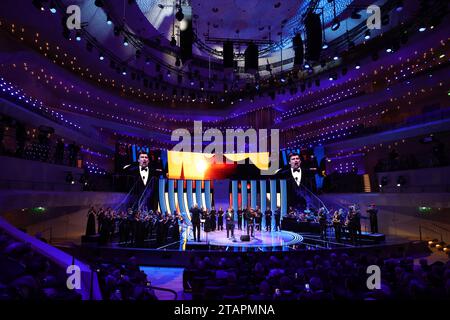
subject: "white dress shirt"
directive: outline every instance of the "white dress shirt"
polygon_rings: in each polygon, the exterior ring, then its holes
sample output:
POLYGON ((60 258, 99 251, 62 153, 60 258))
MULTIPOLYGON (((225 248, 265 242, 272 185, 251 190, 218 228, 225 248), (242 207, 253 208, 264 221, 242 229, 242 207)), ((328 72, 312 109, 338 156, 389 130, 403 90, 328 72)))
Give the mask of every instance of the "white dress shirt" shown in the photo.
POLYGON ((140 175, 144 185, 146 185, 148 180, 149 172, 149 171, 148 167, 143 170, 141 166, 139 166, 139 169, 140 175))
POLYGON ((301 171, 296 171, 295 173, 293 168, 291 168, 291 173, 295 180, 298 186, 299 186, 301 182, 301 178, 302 174, 300 167, 299 170, 301 171))

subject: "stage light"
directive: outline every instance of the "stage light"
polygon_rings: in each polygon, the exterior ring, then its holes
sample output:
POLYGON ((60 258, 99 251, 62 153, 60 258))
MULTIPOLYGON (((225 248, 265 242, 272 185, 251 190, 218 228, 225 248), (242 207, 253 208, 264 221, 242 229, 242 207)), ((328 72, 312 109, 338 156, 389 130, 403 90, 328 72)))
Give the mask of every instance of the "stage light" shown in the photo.
POLYGON ((358 69, 356 70, 360 69, 361 66, 359 62, 357 62, 355 66, 355 69, 358 69))
POLYGON ((324 50, 328 48, 328 45, 325 41, 322 46, 323 51, 324 50))
POLYGON ((184 19, 184 15, 181 7, 179 7, 177 11, 175 16, 178 22, 179 20, 180 22, 184 19))
POLYGON ((72 184, 76 183, 75 182, 73 176, 71 172, 68 172, 66 176, 66 182, 72 184))
POLYGON ((56 9, 55 2, 53 1, 50 2, 50 6, 49 8, 51 13, 54 14, 55 14, 57 10, 56 9))
POLYGON ((128 40, 125 36, 123 43, 124 46, 128 46, 129 44, 128 40))
POLYGON ((108 25, 112 25, 112 21, 109 15, 107 15, 106 21, 108 25))
POLYGON ((334 31, 338 30, 340 26, 340 23, 338 19, 336 18, 335 18, 332 23, 331 30, 334 31))
POLYGON ((370 30, 368 30, 365 32, 364 39, 366 40, 370 39, 370 30))
POLYGON ((386 48, 386 51, 387 53, 391 53, 393 51, 391 47, 387 47, 389 48, 386 48))
POLYGON ((81 32, 79 31, 76 32, 76 38, 75 36, 76 41, 79 41, 77 42, 81 41, 81 32))
POLYGON ((307 63, 304 65, 305 69, 309 69, 310 67, 311 66, 307 63))
POLYGON ((104 56, 101 52, 99 55, 99 60, 103 61, 104 60, 104 56))
POLYGON ((396 10, 397 12, 401 12, 403 9, 403 1, 400 0, 400 2, 399 0, 396 6, 396 10))
POLYGON ((423 32, 426 31, 426 27, 425 26, 421 26, 420 28, 419 26, 419 32, 423 32))
POLYGON ((127 73, 127 71, 125 67, 122 69, 122 75, 124 75, 124 77, 127 73))
POLYGON ((338 56, 336 53, 333 57, 333 60, 336 61, 340 58, 338 56))

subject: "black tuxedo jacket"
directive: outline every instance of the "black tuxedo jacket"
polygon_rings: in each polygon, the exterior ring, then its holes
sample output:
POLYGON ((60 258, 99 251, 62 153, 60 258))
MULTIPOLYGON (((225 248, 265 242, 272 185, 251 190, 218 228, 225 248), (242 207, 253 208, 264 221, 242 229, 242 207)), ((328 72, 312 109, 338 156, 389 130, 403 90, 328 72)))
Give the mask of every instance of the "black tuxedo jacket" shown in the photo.
POLYGON ((200 222, 201 210, 198 208, 194 208, 190 210, 191 214, 191 222, 194 224, 199 224, 200 222))
POLYGON ((128 171, 134 178, 135 182, 132 191, 133 199, 135 203, 131 206, 136 207, 139 200, 145 201, 143 203, 144 207, 145 206, 149 209, 155 211, 158 209, 159 189, 159 178, 161 171, 154 168, 148 167, 148 179, 145 185, 141 175, 141 171, 139 166, 134 166, 128 169, 128 171))
MULTIPOLYGON (((287 206, 292 207, 299 210, 304 210, 306 207, 306 201, 302 194, 302 189, 301 185, 302 184, 298 185, 293 176, 290 167, 286 168, 277 173, 277 179, 286 179, 287 191, 287 206)), ((302 168, 302 179, 303 181, 304 171, 302 168)))

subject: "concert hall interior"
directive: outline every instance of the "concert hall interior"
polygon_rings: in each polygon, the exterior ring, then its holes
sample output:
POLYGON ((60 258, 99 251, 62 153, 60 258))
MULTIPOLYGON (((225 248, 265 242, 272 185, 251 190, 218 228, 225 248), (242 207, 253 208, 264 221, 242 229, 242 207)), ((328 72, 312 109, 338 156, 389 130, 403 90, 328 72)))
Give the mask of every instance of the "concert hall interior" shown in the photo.
POLYGON ((436 299, 450 299, 450 67, 448 0, 397 0, 235 0, 1 0, 0 13, 0 300, 207 300, 276 301, 436 299))

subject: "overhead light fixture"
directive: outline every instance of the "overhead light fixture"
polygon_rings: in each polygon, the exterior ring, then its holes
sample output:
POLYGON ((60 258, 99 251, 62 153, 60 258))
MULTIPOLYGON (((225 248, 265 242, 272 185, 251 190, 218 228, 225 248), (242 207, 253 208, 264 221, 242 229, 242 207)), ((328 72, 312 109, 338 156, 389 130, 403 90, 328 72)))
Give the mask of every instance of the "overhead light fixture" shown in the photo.
POLYGON ((365 32, 364 39, 366 40, 370 39, 370 30, 368 30, 365 32))
POLYGON ((328 44, 325 42, 323 42, 322 49, 324 50, 328 48, 328 44))
POLYGON ((107 15, 106 21, 108 25, 112 25, 112 21, 109 15, 107 15))
POLYGON ((104 56, 101 52, 99 55, 99 60, 103 61, 104 60, 104 56))
POLYGON ((75 36, 76 41, 81 41, 81 32, 79 31, 76 32, 76 38, 75 36))
POLYGON ((355 69, 358 69, 356 70, 360 69, 361 66, 359 62, 357 62, 355 66, 355 69))
POLYGON ((339 59, 338 53, 337 55, 336 53, 333 57, 333 60, 336 61, 339 59))
POLYGON ((128 46, 129 44, 128 40, 125 36, 123 43, 124 46, 128 46))
POLYGON ((423 32, 426 31, 426 27, 425 26, 421 26, 420 28, 419 26, 419 32, 423 32))
POLYGON ((399 0, 397 3, 396 7, 396 11, 399 12, 401 12, 403 9, 403 1, 399 0))
POLYGON ((125 67, 122 69, 122 75, 124 75, 124 77, 127 73, 127 71, 125 67))

